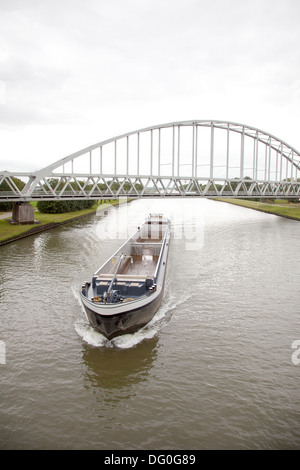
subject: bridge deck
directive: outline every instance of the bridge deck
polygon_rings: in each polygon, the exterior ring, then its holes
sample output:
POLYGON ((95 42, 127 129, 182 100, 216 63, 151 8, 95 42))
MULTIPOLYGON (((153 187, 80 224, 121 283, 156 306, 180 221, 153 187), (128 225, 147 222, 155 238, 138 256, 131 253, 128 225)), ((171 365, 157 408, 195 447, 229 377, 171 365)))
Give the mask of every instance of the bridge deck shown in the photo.
POLYGON ((92 145, 61 159, 34 173, 15 173, 4 171, 0 172, 0 201, 20 202, 41 200, 52 201, 89 199, 93 200, 126 197, 132 198, 149 197, 251 197, 257 198, 276 197, 287 198, 300 196, 300 152, 277 137, 257 128, 234 122, 214 120, 194 120, 167 123, 133 131, 92 145))

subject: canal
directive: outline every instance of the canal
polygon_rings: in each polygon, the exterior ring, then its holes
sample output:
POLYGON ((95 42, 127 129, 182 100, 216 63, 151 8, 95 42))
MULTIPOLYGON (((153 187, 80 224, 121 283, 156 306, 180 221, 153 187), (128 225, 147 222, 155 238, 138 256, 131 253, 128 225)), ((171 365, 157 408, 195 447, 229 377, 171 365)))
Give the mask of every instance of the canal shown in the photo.
POLYGON ((72 223, 4 246, 0 248, 0 449, 290 449, 300 447, 300 310, 299 306, 300 254, 299 222, 215 201, 194 199, 137 200, 72 223), (89 327, 79 300, 80 287, 143 221, 149 212, 160 212, 172 219, 172 230, 164 300, 152 322, 140 332, 108 341, 89 327))

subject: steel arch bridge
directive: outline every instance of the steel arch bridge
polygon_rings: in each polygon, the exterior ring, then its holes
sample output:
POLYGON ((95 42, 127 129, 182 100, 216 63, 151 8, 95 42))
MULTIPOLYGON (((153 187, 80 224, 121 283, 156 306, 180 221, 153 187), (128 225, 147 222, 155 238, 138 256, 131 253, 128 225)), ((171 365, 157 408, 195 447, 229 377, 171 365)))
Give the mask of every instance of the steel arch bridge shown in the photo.
POLYGON ((262 130, 246 125, 227 121, 209 120, 194 120, 167 123, 137 130, 97 143, 64 158, 34 173, 22 173, 0 172, 0 201, 20 202, 38 200, 107 199, 125 196, 132 198, 149 197, 205 197, 300 198, 300 153, 282 140, 262 130), (23 181, 22 187, 16 183, 16 177, 23 181))

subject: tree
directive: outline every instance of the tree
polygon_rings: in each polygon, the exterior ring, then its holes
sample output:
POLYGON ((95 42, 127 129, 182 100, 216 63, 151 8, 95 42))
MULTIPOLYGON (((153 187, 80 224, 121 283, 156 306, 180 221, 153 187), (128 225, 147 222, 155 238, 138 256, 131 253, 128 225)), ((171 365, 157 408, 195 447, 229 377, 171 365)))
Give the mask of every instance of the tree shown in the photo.
MULTIPOLYGON (((23 181, 18 178, 14 177, 11 178, 11 179, 13 183, 20 191, 24 188, 25 184, 23 181)), ((0 210, 3 211, 7 211, 12 209, 13 203, 9 202, 1 202, 0 205, 0 210)), ((12 190, 11 186, 9 185, 7 181, 3 181, 0 185, 0 191, 4 191, 11 192, 12 190)))
POLYGON ((62 201, 39 201, 37 204, 37 208, 40 212, 45 213, 59 213, 72 212, 84 209, 91 208, 95 202, 94 200, 71 200, 69 201, 66 200, 62 201))

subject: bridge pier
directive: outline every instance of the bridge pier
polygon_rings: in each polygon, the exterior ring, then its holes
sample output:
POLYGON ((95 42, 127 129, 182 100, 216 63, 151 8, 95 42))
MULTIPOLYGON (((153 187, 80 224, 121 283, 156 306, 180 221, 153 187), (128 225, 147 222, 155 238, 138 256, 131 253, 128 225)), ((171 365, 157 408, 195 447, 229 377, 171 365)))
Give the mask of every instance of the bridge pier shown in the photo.
POLYGON ((19 224, 33 224, 34 222, 34 215, 33 208, 31 204, 27 202, 17 202, 13 204, 13 206, 12 217, 13 221, 19 224))

